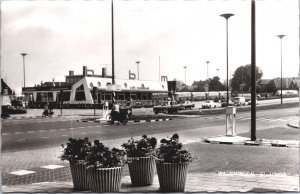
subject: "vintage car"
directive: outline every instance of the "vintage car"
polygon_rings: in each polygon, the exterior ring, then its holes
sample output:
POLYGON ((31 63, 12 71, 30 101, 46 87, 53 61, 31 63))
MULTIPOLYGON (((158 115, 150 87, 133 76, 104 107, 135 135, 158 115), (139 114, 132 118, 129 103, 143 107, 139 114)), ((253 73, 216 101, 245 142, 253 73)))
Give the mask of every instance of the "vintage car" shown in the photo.
POLYGON ((195 104, 190 102, 191 101, 184 101, 186 102, 182 103, 182 109, 191 109, 195 107, 195 104))
POLYGON ((162 105, 153 106, 153 111, 155 114, 162 113, 168 114, 169 113, 176 113, 180 110, 182 110, 183 105, 179 104, 175 101, 171 102, 173 101, 168 101, 166 102, 162 105))
POLYGON ((221 107, 221 103, 217 102, 215 102, 212 100, 207 100, 202 104, 202 108, 214 108, 221 107))

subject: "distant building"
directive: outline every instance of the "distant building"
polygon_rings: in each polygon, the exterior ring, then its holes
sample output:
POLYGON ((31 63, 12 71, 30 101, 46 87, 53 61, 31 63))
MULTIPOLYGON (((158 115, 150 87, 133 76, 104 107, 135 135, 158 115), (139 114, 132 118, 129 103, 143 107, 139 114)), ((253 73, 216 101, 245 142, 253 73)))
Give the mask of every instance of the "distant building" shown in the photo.
POLYGON ((106 68, 102 68, 102 75, 95 75, 93 70, 89 70, 86 66, 83 66, 83 71, 81 75, 74 75, 74 71, 69 71, 69 75, 66 76, 65 82, 47 82, 31 87, 22 88, 22 92, 28 100, 31 107, 42 107, 45 103, 50 103, 57 107, 62 99, 64 106, 74 107, 91 105, 95 103, 100 104, 106 101, 111 102, 112 100, 112 92, 115 91, 115 100, 120 104, 124 104, 128 101, 143 103, 145 105, 151 105, 152 101, 152 95, 159 93, 168 93, 167 81, 157 82, 159 81, 149 81, 130 79, 131 74, 129 71, 129 79, 115 79, 115 85, 112 85, 112 76, 108 76, 106 73, 106 68), (93 94, 93 88, 96 87, 98 92, 96 97, 93 94), (63 95, 59 92, 63 90, 63 95))
POLYGON ((6 106, 11 105, 11 97, 13 94, 13 92, 9 86, 5 83, 3 79, 1 79, 1 91, 0 100, 1 106, 6 106))
MULTIPOLYGON (((299 84, 299 78, 282 78, 282 89, 285 90, 296 90, 298 88, 299 84)), ((274 85, 272 86, 278 90, 281 89, 281 78, 276 78, 274 79, 260 79, 262 80, 258 81, 258 85, 262 88, 264 88, 268 85, 274 85)))

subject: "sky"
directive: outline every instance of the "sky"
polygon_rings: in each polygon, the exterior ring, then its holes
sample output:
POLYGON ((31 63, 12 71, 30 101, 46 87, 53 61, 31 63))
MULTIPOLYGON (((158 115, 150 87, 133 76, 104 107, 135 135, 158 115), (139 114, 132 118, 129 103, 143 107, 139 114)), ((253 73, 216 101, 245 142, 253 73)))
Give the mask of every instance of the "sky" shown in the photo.
MULTIPOLYGON (((222 79, 226 79, 226 20, 219 14, 230 13, 236 14, 228 20, 229 66, 229 75, 233 74, 237 67, 251 63, 251 0, 245 0, 155 0, 151 1, 133 0, 114 0, 114 38, 115 74, 116 78, 129 79, 129 71, 137 73, 136 61, 140 61, 139 67, 139 74, 140 80, 159 81, 159 74, 167 76, 170 81, 174 79, 186 81, 189 86, 195 81, 207 79, 207 71, 210 78, 217 75, 222 79), (206 61, 209 61, 208 70, 206 61), (186 66, 186 78, 184 66, 186 66)), ((93 1, 22 1, 1 1, 1 76, 11 88, 20 93, 23 82, 23 59, 20 53, 27 53, 25 60, 26 87, 33 86, 43 81, 65 81, 65 77, 71 69, 77 74, 82 74, 82 65, 94 70, 96 74, 101 74, 101 68, 107 67, 110 75, 112 61, 111 4, 111 0, 93 1)), ((297 77, 299 72, 299 9, 298 0, 256 0, 256 64, 263 72, 263 78, 267 79, 280 77, 280 40, 277 35, 282 34, 287 35, 282 39, 283 77, 297 77)))

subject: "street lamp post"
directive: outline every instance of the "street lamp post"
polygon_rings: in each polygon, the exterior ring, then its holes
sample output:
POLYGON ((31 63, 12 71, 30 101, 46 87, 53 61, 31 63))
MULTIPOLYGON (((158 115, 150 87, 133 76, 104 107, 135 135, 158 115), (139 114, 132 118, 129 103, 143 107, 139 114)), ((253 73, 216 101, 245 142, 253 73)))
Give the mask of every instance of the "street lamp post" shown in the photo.
POLYGON ((227 107, 229 103, 229 87, 228 80, 229 82, 228 77, 228 19, 232 16, 234 16, 234 14, 228 13, 224 14, 221 14, 220 16, 225 18, 226 20, 226 47, 227 63, 227 107))
POLYGON ((208 96, 209 98, 209 72, 208 67, 209 69, 208 65, 210 61, 206 61, 207 65, 207 79, 208 83, 207 88, 208 96))
POLYGON ((24 84, 24 89, 25 87, 25 56, 29 54, 25 53, 21 53, 21 54, 23 58, 23 70, 24 84))
MULTIPOLYGON (((21 54, 23 58, 23 69, 24 83, 24 88, 25 90, 25 85, 26 87, 25 82, 25 56, 29 54, 26 53, 21 53, 21 54)), ((25 108, 27 106, 26 103, 26 95, 25 98, 25 108)))
POLYGON ((159 58, 159 81, 161 81, 160 70, 160 55, 159 58))
POLYGON ((280 50, 281 54, 281 106, 283 104, 282 93, 282 38, 286 35, 277 35, 280 39, 280 44, 281 52, 280 50))
POLYGON ((136 61, 137 65, 137 69, 138 79, 139 81, 139 65, 140 61, 136 61))
POLYGON ((218 74, 219 69, 216 69, 217 73, 217 77, 219 77, 218 74))
POLYGON ((207 79, 209 79, 209 74, 208 65, 210 61, 206 61, 207 65, 207 79))
POLYGON ((187 66, 184 66, 185 72, 185 86, 186 84, 186 70, 187 66))

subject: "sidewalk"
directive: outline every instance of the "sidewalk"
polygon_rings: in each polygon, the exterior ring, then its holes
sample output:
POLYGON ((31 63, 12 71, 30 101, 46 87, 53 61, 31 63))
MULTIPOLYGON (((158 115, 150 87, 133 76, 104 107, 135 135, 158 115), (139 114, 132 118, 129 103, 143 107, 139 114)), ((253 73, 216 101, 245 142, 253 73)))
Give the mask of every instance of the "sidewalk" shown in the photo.
MULTIPOLYGON (((251 172, 237 173, 238 175, 228 172, 221 172, 217 173, 188 173, 186 183, 185 192, 299 192, 299 177, 295 176, 276 175, 260 174, 252 174, 251 172)), ((26 192, 30 193, 37 192, 59 193, 64 192, 74 192, 72 182, 44 182, 42 183, 37 183, 26 185, 3 186, 2 189, 3 192, 26 192)), ((159 184, 157 175, 155 175, 153 185, 149 186, 141 187, 132 187, 129 175, 122 178, 122 184, 121 188, 119 192, 160 192, 159 188, 159 184)))

